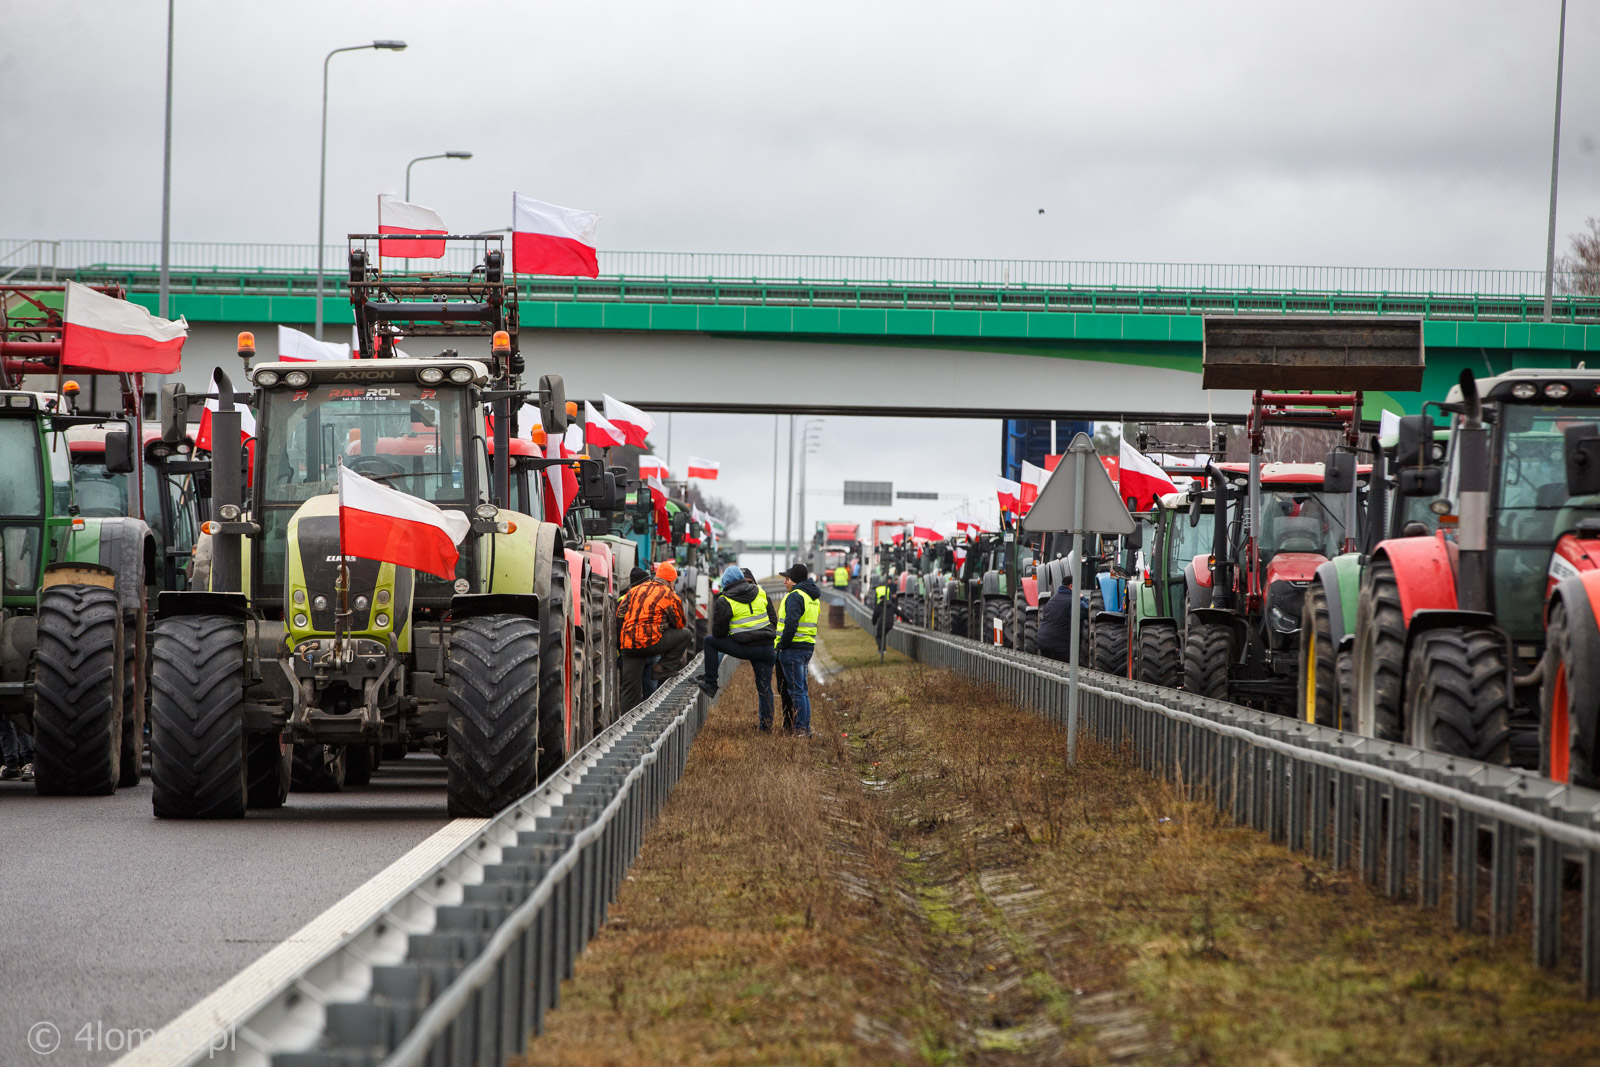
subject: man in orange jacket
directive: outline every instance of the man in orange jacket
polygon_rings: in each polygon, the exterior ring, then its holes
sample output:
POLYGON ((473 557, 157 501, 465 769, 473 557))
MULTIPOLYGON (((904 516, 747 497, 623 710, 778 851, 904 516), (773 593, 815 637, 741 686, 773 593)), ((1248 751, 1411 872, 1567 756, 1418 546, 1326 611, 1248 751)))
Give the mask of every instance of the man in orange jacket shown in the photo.
POLYGON ((643 699, 643 679, 650 660, 656 658, 669 665, 679 664, 692 642, 692 635, 687 628, 681 600, 670 584, 659 576, 653 577, 642 568, 636 567, 630 572, 630 585, 618 604, 621 690, 621 711, 628 711, 643 699))

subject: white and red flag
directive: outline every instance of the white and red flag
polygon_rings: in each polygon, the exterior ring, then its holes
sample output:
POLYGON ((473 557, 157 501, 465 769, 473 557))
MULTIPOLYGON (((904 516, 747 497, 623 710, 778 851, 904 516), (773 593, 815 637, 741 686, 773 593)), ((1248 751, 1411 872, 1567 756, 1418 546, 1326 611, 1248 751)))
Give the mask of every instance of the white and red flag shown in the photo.
POLYGON ((445 511, 430 502, 404 493, 363 476, 342 465, 338 471, 340 536, 343 554, 405 566, 448 580, 453 578, 459 554, 457 547, 470 529, 470 520, 460 511, 445 511))
POLYGON ((585 400, 584 440, 588 445, 601 448, 619 447, 626 444, 626 438, 622 430, 607 419, 596 409, 592 402, 585 400))
POLYGON ((351 346, 343 343, 318 341, 310 335, 288 326, 278 325, 278 360, 291 362, 306 361, 347 360, 351 358, 351 346))
POLYGON ((157 317, 140 305, 106 295, 86 286, 68 280, 66 286, 61 364, 65 367, 112 372, 174 373, 180 369, 182 348, 188 331, 186 319, 168 320, 157 317))
POLYGON ((957 532, 966 536, 970 539, 976 539, 982 528, 976 519, 958 518, 956 521, 957 532))
POLYGON ((664 480, 670 478, 670 472, 665 462, 652 455, 645 454, 638 457, 640 477, 644 479, 655 478, 664 480))
POLYGON ((1021 502, 1023 490, 1022 484, 1017 481, 1000 476, 996 476, 996 486, 999 505, 1002 511, 1018 512, 1021 508, 1021 502))
POLYGON ((913 538, 918 541, 929 542, 943 539, 943 535, 933 528, 919 525, 913 525, 913 538))
MULTIPOLYGON (((379 233, 406 235, 443 235, 449 232, 441 217, 430 208, 406 202, 385 193, 379 197, 379 233)), ((407 258, 442 258, 445 254, 446 241, 442 240, 420 240, 414 239, 386 241, 379 239, 379 255, 384 257, 407 258)))
POLYGON ((515 273, 597 277, 598 269, 594 238, 600 216, 594 212, 557 206, 513 192, 513 260, 515 273))
POLYGON ((1021 476, 1020 511, 1025 513, 1036 502, 1044 484, 1048 480, 1050 472, 1025 460, 1021 464, 1021 476))
MULTIPOLYGON (((576 496, 578 485, 576 476, 567 464, 545 467, 544 520, 560 524, 576 496)), ((568 459, 573 453, 569 450, 566 436, 558 437, 548 437, 545 447, 546 459, 568 459)))
MULTIPOLYGON (((209 398, 205 403, 194 441, 194 447, 198 450, 211 451, 213 439, 212 428, 212 416, 218 407, 218 400, 209 398)), ((248 406, 235 403, 235 409, 240 414, 241 441, 247 441, 255 436, 256 424, 254 415, 248 406)))
POLYGON ((652 498, 652 503, 657 523, 657 534, 670 542, 671 538, 671 522, 667 507, 667 495, 665 487, 657 477, 649 477, 646 482, 652 498))
POLYGON ((1177 486, 1165 472, 1124 438, 1121 443, 1120 460, 1118 475, 1120 496, 1126 502, 1130 497, 1136 499, 1132 510, 1145 510, 1153 506, 1155 498, 1161 494, 1177 492, 1177 486))
POLYGON ((687 462, 687 476, 691 478, 697 478, 705 480, 716 480, 720 469, 720 461, 706 461, 690 455, 687 462))
POLYGON ((602 394, 605 415, 608 420, 623 431, 629 445, 640 448, 645 447, 647 435, 656 427, 653 418, 646 413, 606 394, 602 394))

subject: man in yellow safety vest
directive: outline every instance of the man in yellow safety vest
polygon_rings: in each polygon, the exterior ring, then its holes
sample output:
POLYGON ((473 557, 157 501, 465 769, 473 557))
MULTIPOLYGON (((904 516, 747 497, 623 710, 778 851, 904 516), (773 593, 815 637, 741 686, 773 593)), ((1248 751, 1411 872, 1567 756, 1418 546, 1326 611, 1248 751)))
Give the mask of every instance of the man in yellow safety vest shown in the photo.
POLYGON ((833 583, 836 589, 845 589, 849 583, 849 570, 845 565, 841 564, 834 569, 833 583))
POLYGON ((777 657, 774 645, 776 634, 776 607, 764 591, 736 565, 729 565, 720 576, 721 592, 712 605, 711 630, 703 642, 705 673, 698 681, 702 690, 712 697, 717 695, 719 661, 721 654, 749 661, 752 665, 758 697, 758 729, 766 733, 771 730, 773 711, 772 676, 777 657))
POLYGON ((787 591, 779 611, 776 644, 778 665, 794 710, 793 732, 799 736, 809 737, 811 732, 807 671, 815 648, 820 610, 820 590, 810 578, 806 564, 797 563, 784 575, 787 591))

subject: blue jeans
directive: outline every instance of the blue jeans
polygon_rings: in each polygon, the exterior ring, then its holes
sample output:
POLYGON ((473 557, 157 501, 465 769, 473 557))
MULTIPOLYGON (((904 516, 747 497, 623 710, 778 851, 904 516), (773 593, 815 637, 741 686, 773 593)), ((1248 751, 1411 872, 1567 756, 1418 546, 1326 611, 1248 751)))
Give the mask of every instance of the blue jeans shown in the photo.
POLYGON ((815 645, 805 644, 777 650, 778 663, 793 704, 795 733, 806 736, 810 736, 810 708, 807 681, 808 668, 815 645))
POLYGON ((772 674, 776 660, 776 651, 770 643, 749 645, 741 644, 729 637, 717 637, 709 635, 703 641, 703 652, 705 660, 705 680, 712 688, 717 685, 720 655, 725 655, 750 662, 753 670, 758 698, 758 726, 764 730, 771 728, 773 712, 772 674))
POLYGON ((18 768, 33 761, 34 750, 31 735, 8 717, 0 716, 0 760, 5 766, 18 768))

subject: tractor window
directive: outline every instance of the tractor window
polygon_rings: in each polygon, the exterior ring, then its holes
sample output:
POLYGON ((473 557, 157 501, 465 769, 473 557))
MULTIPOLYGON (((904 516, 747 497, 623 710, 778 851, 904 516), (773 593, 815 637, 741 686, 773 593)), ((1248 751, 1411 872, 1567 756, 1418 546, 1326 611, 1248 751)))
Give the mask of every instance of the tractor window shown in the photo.
POLYGON ((1309 553, 1332 557, 1338 553, 1345 537, 1344 512, 1346 496, 1331 496, 1303 487, 1278 487, 1266 486, 1262 495, 1261 555, 1264 561, 1281 552, 1309 553))
POLYGON ((128 474, 107 474, 104 464, 104 454, 99 452, 81 452, 73 456, 73 481, 76 487, 76 500, 82 515, 107 517, 128 515, 128 474))
POLYGON ((307 389, 270 391, 266 415, 271 425, 262 436, 269 444, 265 458, 263 491, 266 504, 296 504, 314 496, 337 492, 337 467, 340 461, 355 471, 407 493, 443 505, 461 506, 478 498, 477 486, 467 484, 464 432, 465 390, 403 382, 353 386, 318 383, 307 389))
POLYGON ((1554 542, 1561 534, 1574 529, 1581 518, 1600 517, 1600 496, 1571 497, 1565 491, 1564 429, 1571 424, 1600 421, 1600 410, 1594 407, 1505 404, 1501 409, 1500 454, 1493 458, 1497 481, 1493 514, 1494 560, 1492 568, 1496 609, 1513 638, 1532 638, 1542 629, 1541 618, 1547 571, 1554 542))
POLYGON ((1169 522, 1168 575, 1181 577, 1187 564, 1196 557, 1209 555, 1212 550, 1215 527, 1214 513, 1207 509, 1202 511, 1198 525, 1190 526, 1186 510, 1179 510, 1169 522))
POLYGON ((5 463, 0 465, 0 518, 42 518, 43 507, 38 429, 32 419, 0 419, 0 455, 5 456, 5 463))

